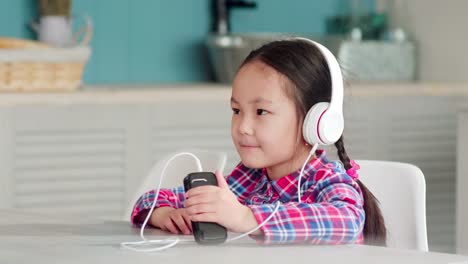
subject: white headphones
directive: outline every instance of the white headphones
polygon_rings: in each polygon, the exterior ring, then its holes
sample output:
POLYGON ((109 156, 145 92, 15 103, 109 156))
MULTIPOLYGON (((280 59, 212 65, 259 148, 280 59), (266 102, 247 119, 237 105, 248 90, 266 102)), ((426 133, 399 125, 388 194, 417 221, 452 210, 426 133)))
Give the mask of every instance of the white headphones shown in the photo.
POLYGON ((306 142, 312 145, 317 143, 323 145, 329 145, 335 143, 342 135, 344 128, 344 119, 342 111, 343 99, 343 80, 341 70, 338 62, 332 53, 324 46, 316 42, 306 38, 300 38, 298 37, 293 40, 302 40, 310 43, 316 46, 321 52, 327 62, 331 78, 331 88, 332 90, 330 103, 326 102, 321 102, 313 105, 306 115, 303 124, 303 136, 306 142))

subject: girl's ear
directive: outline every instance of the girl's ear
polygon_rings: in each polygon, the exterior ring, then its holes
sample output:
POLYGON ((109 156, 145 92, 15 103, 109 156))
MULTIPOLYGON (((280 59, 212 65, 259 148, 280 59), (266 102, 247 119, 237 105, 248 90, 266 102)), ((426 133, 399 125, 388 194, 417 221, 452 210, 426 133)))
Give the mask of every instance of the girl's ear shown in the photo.
POLYGON ((307 147, 308 144, 305 138, 303 133, 303 129, 304 117, 298 114, 299 118, 298 125, 298 133, 297 131, 298 143, 304 145, 306 145, 307 147))

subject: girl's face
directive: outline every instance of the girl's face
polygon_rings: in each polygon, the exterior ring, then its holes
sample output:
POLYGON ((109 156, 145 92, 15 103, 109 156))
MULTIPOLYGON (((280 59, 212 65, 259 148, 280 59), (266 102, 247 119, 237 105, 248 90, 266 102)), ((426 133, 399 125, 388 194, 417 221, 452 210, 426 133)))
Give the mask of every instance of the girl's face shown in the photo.
MULTIPOLYGON (((284 86, 289 80, 265 64, 259 61, 254 61, 243 66, 239 71, 233 83, 231 105, 233 112, 231 126, 231 134, 236 148, 244 165, 251 168, 267 168, 270 177, 285 175, 296 169, 293 161, 299 157, 303 157, 304 149, 307 156, 299 125, 294 101, 285 94, 284 86)), ((302 165, 303 159, 297 163, 302 165)))

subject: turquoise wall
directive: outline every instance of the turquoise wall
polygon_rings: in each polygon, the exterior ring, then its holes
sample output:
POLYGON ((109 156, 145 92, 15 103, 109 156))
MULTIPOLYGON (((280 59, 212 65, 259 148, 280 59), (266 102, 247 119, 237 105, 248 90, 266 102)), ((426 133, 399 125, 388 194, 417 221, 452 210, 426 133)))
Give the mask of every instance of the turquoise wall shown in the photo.
MULTIPOLYGON (((211 75, 203 42, 211 27, 209 0, 73 0, 73 10, 74 14, 88 13, 94 21, 95 33, 92 42, 93 55, 87 66, 85 74, 85 82, 89 84, 140 83, 174 83, 210 81, 211 75)), ((349 0, 256 0, 258 7, 254 10, 236 9, 232 11, 232 28, 233 32, 274 31, 320 34, 324 32, 324 21, 326 17, 347 12, 349 8, 349 0)), ((35 34, 28 29, 27 24, 36 15, 35 0, 0 0, 0 35, 28 38, 34 38, 35 34)), ((372 0, 367 0, 371 5, 372 0)))

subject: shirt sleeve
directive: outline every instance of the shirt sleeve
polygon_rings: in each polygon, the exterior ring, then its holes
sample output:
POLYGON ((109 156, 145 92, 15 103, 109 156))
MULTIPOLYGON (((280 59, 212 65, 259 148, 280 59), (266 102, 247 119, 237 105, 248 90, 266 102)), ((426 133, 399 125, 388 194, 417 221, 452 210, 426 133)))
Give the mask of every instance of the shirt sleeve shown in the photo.
MULTIPOLYGON (((313 190, 309 190, 309 197, 304 197, 305 202, 291 202, 280 204, 278 210, 261 228, 265 236, 251 236, 265 244, 273 243, 300 242, 306 242, 314 244, 336 244, 355 243, 362 235, 365 217, 363 206, 363 199, 358 184, 345 174, 335 174, 331 173, 332 175, 322 178, 316 185, 313 190)), ((276 204, 262 204, 260 205, 249 205, 259 225, 266 220, 274 211, 276 204)))
MULTIPOLYGON (((227 177, 225 176, 227 182, 231 190, 238 198, 239 202, 244 203, 245 199, 248 195, 256 186, 258 178, 258 170, 247 168, 240 162, 231 173, 227 177)), ((161 189, 156 202, 155 208, 169 206, 177 209, 184 207, 185 197, 185 191, 183 186, 178 188, 168 189, 161 189)), ((143 221, 155 200, 156 190, 152 190, 143 194, 137 201, 133 209, 131 217, 131 222, 134 224, 141 224, 143 221)))
MULTIPOLYGON (((182 208, 185 200, 185 191, 183 186, 175 188, 169 189, 161 189, 156 200, 155 208, 165 207, 167 206, 172 207, 177 209, 182 208)), ((140 224, 143 213, 147 214, 151 208, 155 200, 156 190, 150 190, 142 195, 137 201, 133 209, 131 216, 131 222, 134 224, 140 224)))

